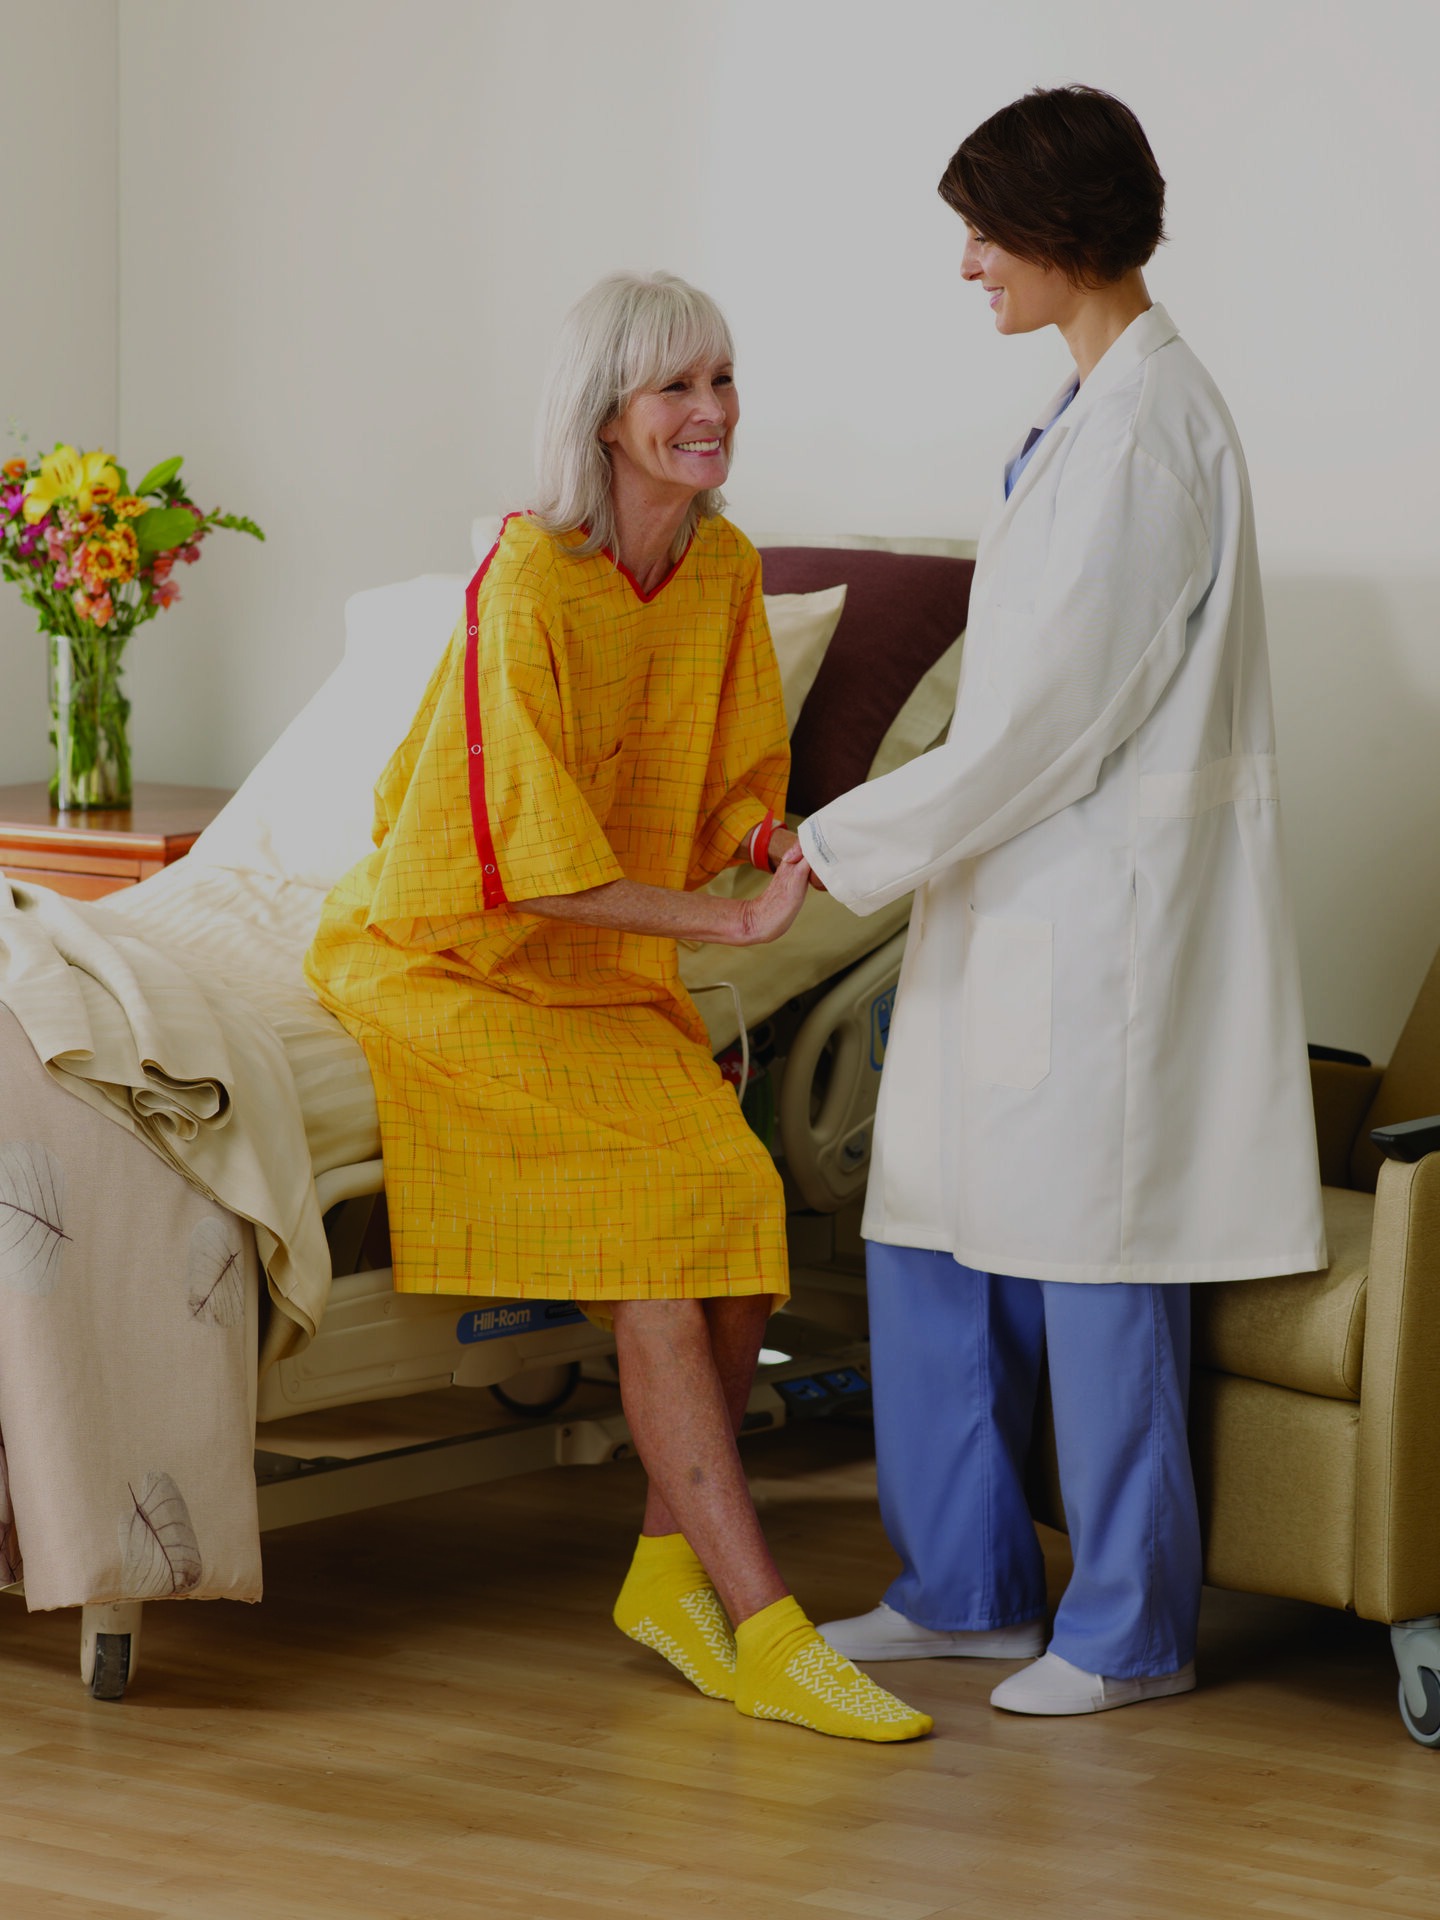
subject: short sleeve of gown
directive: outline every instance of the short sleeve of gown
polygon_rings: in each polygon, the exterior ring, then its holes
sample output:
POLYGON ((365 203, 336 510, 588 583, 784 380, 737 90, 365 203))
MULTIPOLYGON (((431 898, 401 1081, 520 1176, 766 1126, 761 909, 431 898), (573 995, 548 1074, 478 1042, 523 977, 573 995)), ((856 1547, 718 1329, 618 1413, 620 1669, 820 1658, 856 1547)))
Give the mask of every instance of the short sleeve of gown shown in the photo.
POLYGON ((563 759, 564 728, 551 645, 557 622, 557 603, 544 569, 524 555, 506 555, 502 542, 467 591, 465 612, 406 739, 377 786, 375 837, 382 856, 366 921, 401 944, 442 950, 465 938, 465 923, 481 913, 538 897, 576 892, 622 878, 623 870, 563 759))
POLYGON ((736 860, 741 841, 769 813, 783 820, 790 761, 780 674, 764 608, 759 557, 746 541, 744 558, 736 576, 734 628, 706 774, 705 789, 687 886, 701 887, 736 860))

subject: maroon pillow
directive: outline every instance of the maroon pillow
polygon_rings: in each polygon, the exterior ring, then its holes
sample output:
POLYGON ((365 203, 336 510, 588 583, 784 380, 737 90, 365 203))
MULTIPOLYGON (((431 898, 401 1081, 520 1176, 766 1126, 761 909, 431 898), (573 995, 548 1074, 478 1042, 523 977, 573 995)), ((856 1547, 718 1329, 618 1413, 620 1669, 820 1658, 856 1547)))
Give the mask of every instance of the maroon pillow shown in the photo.
POLYGON ((965 630, 974 560, 867 549, 772 547, 761 550, 763 590, 767 593, 807 593, 846 583, 845 608, 792 736, 792 770, 787 803, 791 812, 808 814, 864 780, 882 740, 919 680, 965 630))

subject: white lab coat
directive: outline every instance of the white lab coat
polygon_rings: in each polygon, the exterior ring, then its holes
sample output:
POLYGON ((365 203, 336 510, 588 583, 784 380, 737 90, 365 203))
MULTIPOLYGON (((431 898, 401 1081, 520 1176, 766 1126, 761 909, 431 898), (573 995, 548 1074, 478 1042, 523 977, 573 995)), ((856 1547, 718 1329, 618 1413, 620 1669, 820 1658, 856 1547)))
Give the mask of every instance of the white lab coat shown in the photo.
POLYGON ((945 745, 818 810, 800 832, 806 854, 831 893, 861 915, 916 890, 883 1078, 863 1231, 869 1239, 946 1251, 976 1270, 1071 1282, 1201 1283, 1316 1269, 1326 1262, 1305 1035, 1281 844, 1263 607, 1248 481, 1238 437, 1221 397, 1160 306, 1141 315, 1111 347, 1043 441, 980 544, 957 708, 945 745))

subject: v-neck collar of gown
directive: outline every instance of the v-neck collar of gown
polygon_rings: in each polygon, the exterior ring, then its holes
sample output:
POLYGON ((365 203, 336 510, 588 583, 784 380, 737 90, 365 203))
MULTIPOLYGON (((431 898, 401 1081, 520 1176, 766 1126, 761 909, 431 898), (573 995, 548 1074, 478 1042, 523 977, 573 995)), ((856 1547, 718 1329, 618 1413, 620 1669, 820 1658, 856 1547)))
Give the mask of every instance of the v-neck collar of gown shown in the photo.
POLYGON ((600 550, 627 582, 635 596, 642 604, 650 605, 671 581, 684 563, 694 545, 695 535, 694 530, 681 554, 649 593, 642 589, 636 577, 608 546, 600 550))

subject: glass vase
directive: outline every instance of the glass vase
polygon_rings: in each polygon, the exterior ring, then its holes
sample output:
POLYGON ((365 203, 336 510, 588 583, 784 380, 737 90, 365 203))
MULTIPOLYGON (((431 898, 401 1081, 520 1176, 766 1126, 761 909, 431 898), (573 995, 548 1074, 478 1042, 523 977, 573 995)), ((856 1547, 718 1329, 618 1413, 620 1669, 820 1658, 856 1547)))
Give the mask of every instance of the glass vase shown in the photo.
POLYGON ((49 688, 55 765, 50 784, 50 803, 61 810, 129 807, 132 793, 128 732, 129 703, 119 684, 125 639, 86 622, 73 633, 50 633, 49 688))

